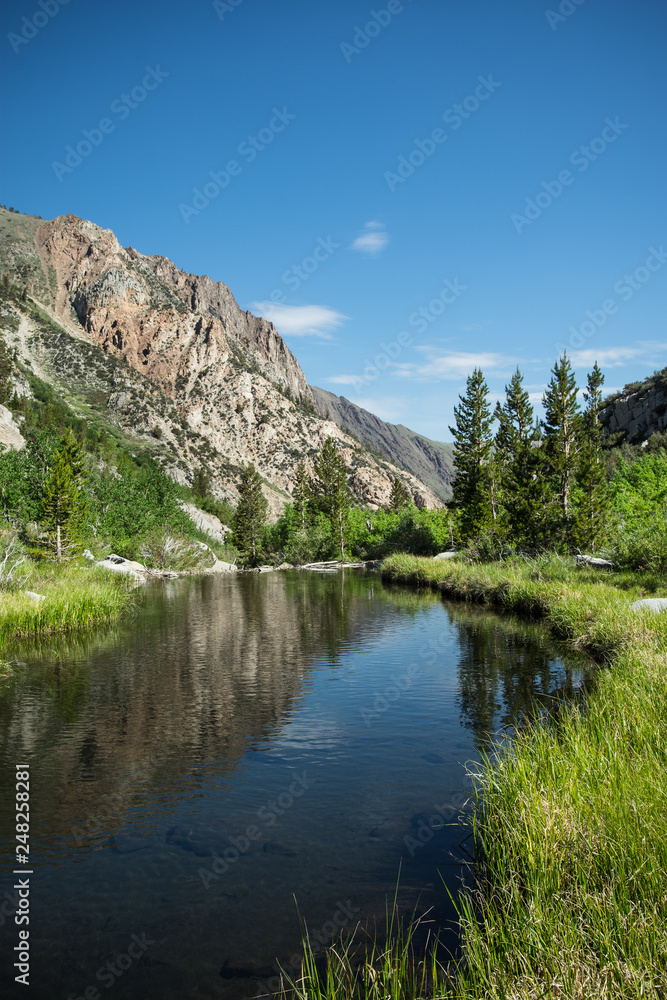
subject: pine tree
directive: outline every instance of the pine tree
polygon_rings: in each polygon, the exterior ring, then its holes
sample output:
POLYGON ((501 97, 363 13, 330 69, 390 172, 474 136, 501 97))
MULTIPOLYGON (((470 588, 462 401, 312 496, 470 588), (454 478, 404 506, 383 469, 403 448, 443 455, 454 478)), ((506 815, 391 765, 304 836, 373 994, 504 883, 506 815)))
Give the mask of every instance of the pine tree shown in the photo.
POLYGON ((388 510, 395 513, 404 508, 408 504, 408 499, 404 485, 398 477, 394 477, 391 490, 388 506, 388 510))
POLYGON ((488 387, 480 370, 476 368, 467 380, 466 395, 459 397, 461 405, 454 409, 456 427, 449 428, 454 437, 454 462, 457 472, 450 504, 459 511, 459 528, 462 541, 467 541, 490 525, 492 514, 488 465, 491 452, 492 440, 490 429, 492 421, 488 399, 488 387))
POLYGON ((203 466, 198 468, 193 477, 192 490, 194 496, 201 500, 207 499, 210 494, 210 486, 211 480, 210 473, 203 466))
POLYGON ((252 464, 242 470, 240 481, 238 485, 239 501, 234 517, 234 542, 248 556, 252 566, 256 566, 258 561, 258 552, 261 533, 266 520, 268 504, 262 490, 261 477, 252 464))
POLYGON ((12 357, 6 346, 4 339, 0 336, 0 403, 6 404, 12 395, 10 389, 10 380, 13 369, 12 357))
POLYGON ((510 537, 520 544, 527 544, 532 548, 538 547, 544 536, 544 510, 546 501, 543 476, 539 474, 542 458, 539 443, 539 429, 534 420, 534 413, 529 394, 523 387, 523 377, 518 368, 505 388, 506 398, 504 405, 497 404, 494 416, 500 423, 495 438, 496 456, 500 466, 501 488, 501 499, 506 521, 506 529, 510 537))
POLYGON ((70 429, 61 440, 59 447, 55 452, 45 481, 42 509, 44 519, 54 538, 56 558, 60 561, 65 543, 76 540, 83 518, 84 501, 82 490, 86 478, 83 452, 70 429))
POLYGON ((602 533, 604 526, 604 519, 608 503, 608 493, 602 447, 602 430, 599 418, 599 412, 602 402, 601 388, 604 382, 604 377, 596 361, 592 372, 587 376, 587 388, 584 395, 586 406, 580 422, 580 433, 581 439, 579 461, 576 477, 576 481, 579 488, 579 501, 575 521, 575 537, 577 544, 584 548, 594 548, 602 533))
POLYGON ((297 467, 295 474, 294 486, 292 496, 294 510, 297 516, 298 525, 300 529, 305 529, 309 518, 309 511, 311 500, 311 481, 306 469, 305 465, 302 461, 297 467))
POLYGON ((547 466, 547 473, 551 482, 552 493, 558 512, 556 528, 568 534, 570 526, 570 500, 578 462, 579 440, 579 405, 577 401, 577 388, 569 359, 565 351, 552 370, 552 377, 542 399, 546 416, 544 426, 544 450, 547 466))
POLYGON ((345 558, 344 550, 348 513, 350 506, 350 496, 346 483, 346 465, 334 438, 328 437, 319 456, 314 465, 315 475, 312 482, 312 493, 315 505, 326 515, 330 523, 332 532, 340 551, 341 561, 345 558))

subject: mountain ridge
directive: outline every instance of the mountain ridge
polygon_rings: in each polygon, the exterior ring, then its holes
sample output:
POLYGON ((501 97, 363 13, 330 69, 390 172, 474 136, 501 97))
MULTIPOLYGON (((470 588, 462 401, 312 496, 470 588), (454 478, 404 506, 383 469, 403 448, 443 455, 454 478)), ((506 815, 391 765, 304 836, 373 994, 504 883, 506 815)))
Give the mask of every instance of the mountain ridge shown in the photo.
POLYGON ((453 446, 432 440, 400 424, 391 424, 347 399, 315 386, 310 386, 318 411, 324 417, 329 416, 342 429, 354 436, 390 461, 414 475, 431 488, 441 501, 446 502, 451 498, 454 479, 456 474, 453 459, 453 446))
MULTIPOLYGON (((328 436, 335 438, 348 466, 348 485, 358 501, 376 507, 387 504, 394 475, 400 477, 415 502, 428 507, 440 507, 438 496, 417 477, 368 452, 335 423, 325 419, 317 412, 314 396, 299 363, 271 323, 240 308, 229 288, 222 282, 183 272, 168 258, 122 247, 113 232, 70 214, 46 221, 0 209, 0 267, 4 277, 26 289, 26 301, 3 302, 0 319, 7 346, 16 350, 18 364, 58 390, 80 413, 99 412, 146 450, 179 482, 190 483, 197 467, 208 467, 215 496, 234 502, 239 469, 252 461, 261 475, 272 515, 277 516, 290 498, 296 465, 303 460, 310 469, 328 436)), ((18 394, 30 392, 24 377, 18 394)))

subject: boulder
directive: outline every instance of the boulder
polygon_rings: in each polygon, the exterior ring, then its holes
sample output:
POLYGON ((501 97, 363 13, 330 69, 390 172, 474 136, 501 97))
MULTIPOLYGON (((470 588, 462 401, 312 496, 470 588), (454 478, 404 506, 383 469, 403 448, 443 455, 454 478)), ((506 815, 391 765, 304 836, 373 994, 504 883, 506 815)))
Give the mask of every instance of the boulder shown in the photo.
POLYGON ((96 562, 95 565, 106 570, 137 576, 147 574, 148 571, 144 565, 138 562, 125 559, 113 553, 112 553, 103 560, 96 562))
POLYGON ((578 555, 576 558, 576 562, 577 566, 586 566, 597 569, 606 569, 610 570, 615 568, 615 564, 613 562, 600 558, 594 557, 587 555, 578 555))
POLYGON ((631 604, 630 608, 637 611, 647 611, 654 614, 658 614, 667 611, 667 598, 650 598, 636 601, 631 604))
POLYGON ((191 503, 179 501, 181 507, 194 523, 199 530, 204 532, 217 542, 224 543, 226 535, 232 530, 222 523, 216 516, 201 510, 191 503))
POLYGON ((38 601, 42 601, 46 599, 46 597, 35 592, 29 591, 27 590, 23 592, 31 598, 38 601))
POLYGON ((441 560, 450 559, 455 557, 459 554, 453 550, 449 550, 438 554, 434 556, 434 560, 441 560))
POLYGON ((3 450, 13 449, 18 450, 24 447, 26 441, 21 434, 18 426, 14 420, 12 412, 4 406, 0 404, 0 448, 3 450))

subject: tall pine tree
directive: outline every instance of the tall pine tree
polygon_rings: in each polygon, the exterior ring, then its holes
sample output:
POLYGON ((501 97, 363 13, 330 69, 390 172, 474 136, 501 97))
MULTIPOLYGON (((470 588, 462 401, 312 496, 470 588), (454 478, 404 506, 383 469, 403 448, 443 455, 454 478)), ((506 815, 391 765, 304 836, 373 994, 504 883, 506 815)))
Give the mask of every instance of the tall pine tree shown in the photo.
POLYGON ((599 419, 599 412, 602 402, 602 388, 604 377, 596 361, 592 372, 588 373, 586 390, 584 396, 586 406, 580 422, 580 449, 576 480, 578 488, 578 501, 574 529, 575 540, 580 547, 593 549, 599 541, 603 532, 605 515, 609 501, 604 459, 602 453, 602 429, 599 419))
POLYGON ((542 399, 545 412, 544 429, 544 454, 556 513, 554 524, 557 534, 569 535, 571 517, 571 495, 577 467, 580 441, 579 430, 579 405, 577 401, 577 387, 569 359, 565 351, 552 370, 552 376, 542 399))
POLYGON ((491 427, 492 419, 488 398, 488 387, 480 369, 476 369, 468 378, 465 396, 460 396, 460 406, 454 408, 456 426, 449 428, 454 437, 454 462, 457 472, 450 505, 460 513, 458 522, 461 541, 465 542, 489 527, 492 521, 492 509, 489 472, 488 468, 492 445, 491 427))
POLYGON ((239 496, 239 501, 234 517, 234 542, 246 555, 252 566, 256 566, 258 562, 259 546, 262 529, 265 524, 268 504, 262 490, 261 478, 252 463, 242 470, 240 481, 238 486, 239 496))
POLYGON ((314 465, 315 476, 312 481, 312 493, 315 504, 327 517, 330 523, 333 536, 340 551, 341 561, 345 558, 344 550, 350 504, 350 496, 346 483, 346 465, 334 439, 328 437, 319 456, 314 465))
POLYGON ((84 502, 83 488, 86 477, 83 452, 70 429, 54 453, 44 484, 44 493, 42 503, 42 514, 53 540, 56 557, 60 562, 65 545, 76 540, 83 520, 84 502))
POLYGON ((499 464, 502 487, 502 502, 506 532, 511 539, 519 544, 537 548, 544 540, 544 518, 545 494, 543 478, 540 474, 541 456, 539 447, 539 429, 534 420, 534 413, 529 394, 523 387, 523 377, 518 368, 505 388, 506 398, 502 406, 499 401, 493 416, 500 422, 495 439, 496 458, 499 464))
POLYGON ((295 474, 294 487, 292 493, 293 506, 297 519, 298 526, 302 531, 306 527, 309 517, 309 509, 311 501, 311 482, 310 477, 307 472, 305 464, 302 462, 298 464, 295 474))
POLYGON ((405 507, 408 502, 408 497, 404 485, 398 477, 394 477, 392 484, 388 506, 388 511, 396 513, 405 507))

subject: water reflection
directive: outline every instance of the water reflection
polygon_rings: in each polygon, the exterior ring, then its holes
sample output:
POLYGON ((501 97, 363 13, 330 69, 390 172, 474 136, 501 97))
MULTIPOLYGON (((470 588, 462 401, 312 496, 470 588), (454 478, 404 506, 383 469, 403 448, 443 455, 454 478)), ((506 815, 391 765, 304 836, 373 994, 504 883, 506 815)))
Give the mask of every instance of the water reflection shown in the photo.
MULTIPOLYGON (((331 935, 339 925, 381 918, 402 864, 399 904, 403 911, 433 907, 433 918, 444 922, 453 915, 438 870, 456 893, 465 851, 459 817, 469 791, 464 768, 500 727, 524 718, 534 701, 549 706, 556 691, 573 691, 585 676, 582 664, 562 660, 537 628, 460 606, 444 607, 438 595, 382 586, 377 576, 353 572, 336 575, 292 572, 166 582, 149 589, 133 621, 96 636, 17 647, 8 654, 23 662, 0 692, 2 791, 9 801, 16 762, 31 762, 32 838, 35 866, 32 997, 84 992, 108 957, 126 952, 132 935, 146 934, 152 943, 113 986, 118 997, 243 996, 268 975, 277 956, 286 962, 300 943, 294 895, 309 926, 331 935)), ((1 829, 7 873, 14 817, 4 810, 1 829)), ((4 955, 14 946, 16 927, 6 920, 0 932, 4 955)), ((0 884, 0 895, 12 886, 11 875, 0 884)), ((0 985, 13 986, 4 967, 0 985)))

